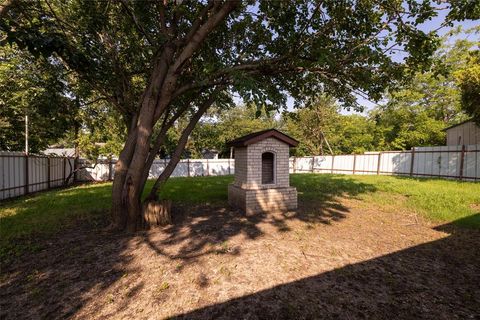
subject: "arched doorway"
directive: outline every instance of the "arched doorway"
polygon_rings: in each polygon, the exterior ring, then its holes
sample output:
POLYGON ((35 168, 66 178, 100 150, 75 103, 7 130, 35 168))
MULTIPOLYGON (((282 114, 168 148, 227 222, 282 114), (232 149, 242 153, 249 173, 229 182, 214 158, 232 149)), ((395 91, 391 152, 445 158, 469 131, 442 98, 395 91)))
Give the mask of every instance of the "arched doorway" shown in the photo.
POLYGON ((271 152, 264 152, 262 155, 262 184, 273 184, 274 182, 274 175, 275 155, 271 152))

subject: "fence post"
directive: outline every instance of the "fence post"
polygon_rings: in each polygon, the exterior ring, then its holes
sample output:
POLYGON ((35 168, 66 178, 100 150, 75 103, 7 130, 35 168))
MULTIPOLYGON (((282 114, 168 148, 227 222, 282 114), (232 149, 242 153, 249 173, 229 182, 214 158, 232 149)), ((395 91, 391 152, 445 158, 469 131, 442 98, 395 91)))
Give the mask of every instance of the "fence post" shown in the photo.
POLYGON ((315 160, 315 156, 312 156, 312 159, 311 172, 314 173, 314 166, 315 160))
POLYGON ((334 170, 334 165, 335 155, 332 155, 331 171, 331 174, 333 174, 334 170))
POLYGON ((190 177, 190 160, 191 159, 187 158, 187 176, 190 177))
POLYGON ((296 173, 296 156, 294 156, 293 159, 293 173, 296 173))
POLYGON ((65 172, 66 168, 66 157, 63 157, 63 183, 65 186, 66 180, 65 182, 66 178, 65 172))
POLYGON ((461 154, 460 165, 460 169, 459 176, 460 180, 463 180, 464 171, 464 167, 465 151, 465 145, 462 145, 461 154))
POLYGON ((414 164, 415 151, 415 147, 412 147, 411 152, 411 159, 410 172, 410 176, 413 176, 414 164))
POLYGON ((111 181, 113 178, 112 171, 113 173, 113 159, 108 159, 109 170, 109 174, 108 179, 109 180, 111 181))
POLYGON ((47 156, 47 189, 50 189, 51 188, 50 177, 50 158, 51 157, 47 156))
POLYGON ((26 153, 24 158, 25 160, 25 168, 24 173, 25 177, 24 178, 25 182, 24 189, 24 193, 26 196, 29 192, 29 158, 28 153, 26 153))
POLYGON ((207 169, 207 174, 205 175, 209 176, 210 175, 209 172, 209 162, 207 157, 206 161, 207 169))
POLYGON ((353 160, 353 165, 352 174, 355 175, 356 160, 356 154, 354 154, 353 157, 354 157, 353 160))
POLYGON ((78 162, 79 158, 76 154, 74 158, 73 171, 74 169, 73 178, 73 183, 76 183, 78 180, 78 175, 77 168, 79 167, 78 162))
POLYGON ((377 168, 377 175, 381 174, 380 173, 381 157, 382 153, 380 151, 378 155, 377 168))

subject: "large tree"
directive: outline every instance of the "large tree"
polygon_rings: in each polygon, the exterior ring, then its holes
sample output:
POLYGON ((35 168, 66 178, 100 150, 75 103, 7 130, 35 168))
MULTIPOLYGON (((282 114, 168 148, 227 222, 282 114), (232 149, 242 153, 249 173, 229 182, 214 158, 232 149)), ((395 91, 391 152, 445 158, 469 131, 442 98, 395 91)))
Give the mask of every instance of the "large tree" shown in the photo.
MULTIPOLYGON (((248 102, 271 109, 283 105, 290 94, 300 107, 307 98, 320 93, 327 93, 335 97, 345 106, 355 106, 355 92, 379 99, 384 89, 404 79, 407 73, 426 66, 437 44, 435 34, 421 31, 419 26, 438 13, 431 1, 355 1, 351 0, 299 1, 142 1, 120 0, 116 1, 60 0, 10 0, 2 9, 0 26, 4 33, 3 39, 60 62, 66 66, 93 91, 104 96, 119 111, 128 130, 124 147, 115 168, 112 210, 113 225, 119 229, 135 230, 142 225, 142 206, 141 197, 151 164, 165 141, 166 133, 178 118, 187 114, 190 120, 177 141, 177 146, 170 162, 152 188, 147 201, 155 200, 159 189, 170 175, 179 160, 189 135, 203 114, 213 105, 222 107, 232 103, 231 95, 236 94, 248 102), (404 52, 405 59, 402 63, 393 61, 392 54, 398 50, 404 52)), ((442 2, 441 7, 451 9, 447 19, 469 19, 479 15, 476 1, 456 1, 449 5, 442 2)))

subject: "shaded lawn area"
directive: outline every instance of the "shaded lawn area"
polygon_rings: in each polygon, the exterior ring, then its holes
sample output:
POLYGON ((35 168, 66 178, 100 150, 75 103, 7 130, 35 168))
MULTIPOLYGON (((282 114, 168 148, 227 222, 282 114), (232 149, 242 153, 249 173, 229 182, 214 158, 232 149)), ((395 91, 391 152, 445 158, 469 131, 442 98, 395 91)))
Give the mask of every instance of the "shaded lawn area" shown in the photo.
MULTIPOLYGON (((474 214, 480 212, 480 184, 438 179, 418 179, 389 176, 365 176, 318 174, 291 174, 291 184, 297 188, 299 196, 299 205, 307 208, 329 200, 332 197, 343 195, 363 200, 364 207, 375 205, 385 210, 406 211, 422 215, 434 222, 451 222, 457 220, 459 224, 469 227, 480 228, 480 218, 474 214)), ((99 184, 88 184, 62 190, 55 190, 0 203, 0 242, 3 252, 11 239, 33 235, 50 234, 80 220, 95 220, 104 217, 110 208, 111 183, 101 183, 99 184)), ((160 196, 178 203, 227 205, 227 185, 233 181, 233 176, 214 177, 170 178, 160 196)), ((148 181, 146 191, 151 187, 153 181, 148 181)))
POLYGON ((293 213, 246 216, 226 206, 226 188, 232 177, 175 178, 168 182, 163 196, 174 200, 174 225, 132 235, 112 233, 106 230, 111 184, 88 185, 43 193, 0 205, 2 250, 9 260, 2 259, 0 283, 0 318, 71 318, 75 319, 140 318, 229 319, 233 318, 264 319, 370 318, 381 319, 404 318, 443 319, 478 317, 480 308, 479 273, 480 262, 479 185, 454 181, 414 179, 392 177, 300 174, 292 176, 292 184, 299 190, 299 210, 293 213))

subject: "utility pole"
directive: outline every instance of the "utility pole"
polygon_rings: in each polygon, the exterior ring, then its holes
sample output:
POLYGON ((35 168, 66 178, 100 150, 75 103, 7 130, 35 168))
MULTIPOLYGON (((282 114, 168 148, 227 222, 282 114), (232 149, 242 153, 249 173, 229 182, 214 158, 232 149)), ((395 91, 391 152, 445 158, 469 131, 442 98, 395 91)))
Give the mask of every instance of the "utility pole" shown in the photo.
POLYGON ((25 153, 27 156, 29 152, 28 137, 28 114, 26 114, 25 117, 25 153))

